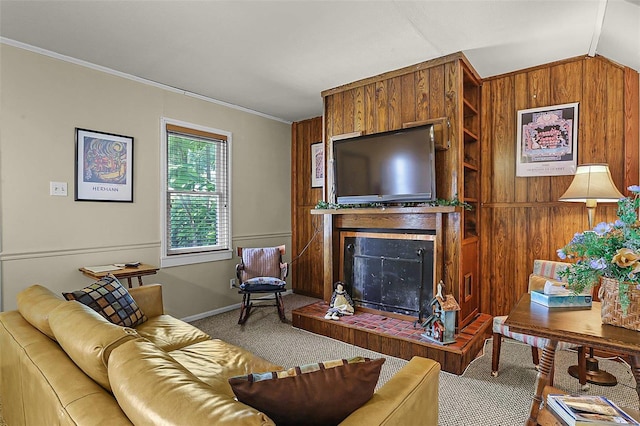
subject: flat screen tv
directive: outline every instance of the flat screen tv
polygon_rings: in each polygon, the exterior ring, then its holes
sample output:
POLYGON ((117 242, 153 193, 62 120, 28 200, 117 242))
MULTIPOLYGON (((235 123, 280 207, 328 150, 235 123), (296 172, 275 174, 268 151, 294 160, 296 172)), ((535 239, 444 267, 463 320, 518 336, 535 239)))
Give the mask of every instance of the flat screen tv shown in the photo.
POLYGON ((435 187, 435 134, 432 124, 422 126, 333 141, 333 166, 336 203, 344 204, 422 202, 436 200, 435 187))

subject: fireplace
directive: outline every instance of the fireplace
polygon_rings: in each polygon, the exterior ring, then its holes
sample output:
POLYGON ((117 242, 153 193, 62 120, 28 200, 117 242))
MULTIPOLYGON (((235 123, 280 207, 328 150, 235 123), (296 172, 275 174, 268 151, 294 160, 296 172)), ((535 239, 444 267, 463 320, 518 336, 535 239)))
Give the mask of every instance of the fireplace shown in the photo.
POLYGON ((412 234, 380 232, 343 231, 340 233, 341 249, 341 277, 356 306, 415 317, 420 321, 432 313, 430 303, 433 297, 434 280, 435 234, 412 234))

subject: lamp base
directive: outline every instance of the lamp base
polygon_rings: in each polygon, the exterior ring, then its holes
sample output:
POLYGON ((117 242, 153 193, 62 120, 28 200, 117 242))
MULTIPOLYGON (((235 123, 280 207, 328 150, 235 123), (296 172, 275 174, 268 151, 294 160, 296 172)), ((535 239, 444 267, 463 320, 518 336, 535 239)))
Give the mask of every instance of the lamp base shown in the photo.
MULTIPOLYGON (((586 360, 586 382, 602 386, 613 386, 617 385, 617 380, 615 376, 608 372, 599 369, 597 358, 589 357, 586 360)), ((568 373, 573 377, 579 379, 579 365, 573 365, 568 368, 568 373)))

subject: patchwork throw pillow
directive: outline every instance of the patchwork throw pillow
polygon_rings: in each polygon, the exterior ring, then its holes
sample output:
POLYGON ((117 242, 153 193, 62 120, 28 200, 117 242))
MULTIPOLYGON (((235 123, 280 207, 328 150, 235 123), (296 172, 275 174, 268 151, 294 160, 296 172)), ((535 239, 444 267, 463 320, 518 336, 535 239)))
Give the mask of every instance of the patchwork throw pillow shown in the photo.
POLYGON ((336 425, 369 400, 372 396, 385 358, 373 359, 355 357, 355 358, 335 360, 296 367, 287 370, 233 377, 228 380, 238 400, 263 412, 279 426, 288 425, 336 425))
POLYGON ((134 300, 125 287, 119 282, 115 276, 110 274, 100 280, 82 289, 68 293, 63 293, 64 299, 78 301, 90 307, 114 324, 126 327, 134 327, 145 322, 147 318, 139 308, 134 300))

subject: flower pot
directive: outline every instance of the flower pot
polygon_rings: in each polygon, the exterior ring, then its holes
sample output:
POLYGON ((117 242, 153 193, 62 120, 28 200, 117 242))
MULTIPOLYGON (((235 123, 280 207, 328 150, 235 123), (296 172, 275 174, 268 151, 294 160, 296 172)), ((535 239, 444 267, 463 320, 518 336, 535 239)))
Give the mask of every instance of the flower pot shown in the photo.
POLYGON ((639 331, 640 331, 640 291, 635 285, 631 284, 628 286, 630 303, 626 313, 624 313, 619 301, 619 284, 617 280, 609 278, 602 277, 600 283, 599 297, 601 300, 601 313, 602 323, 639 331))

